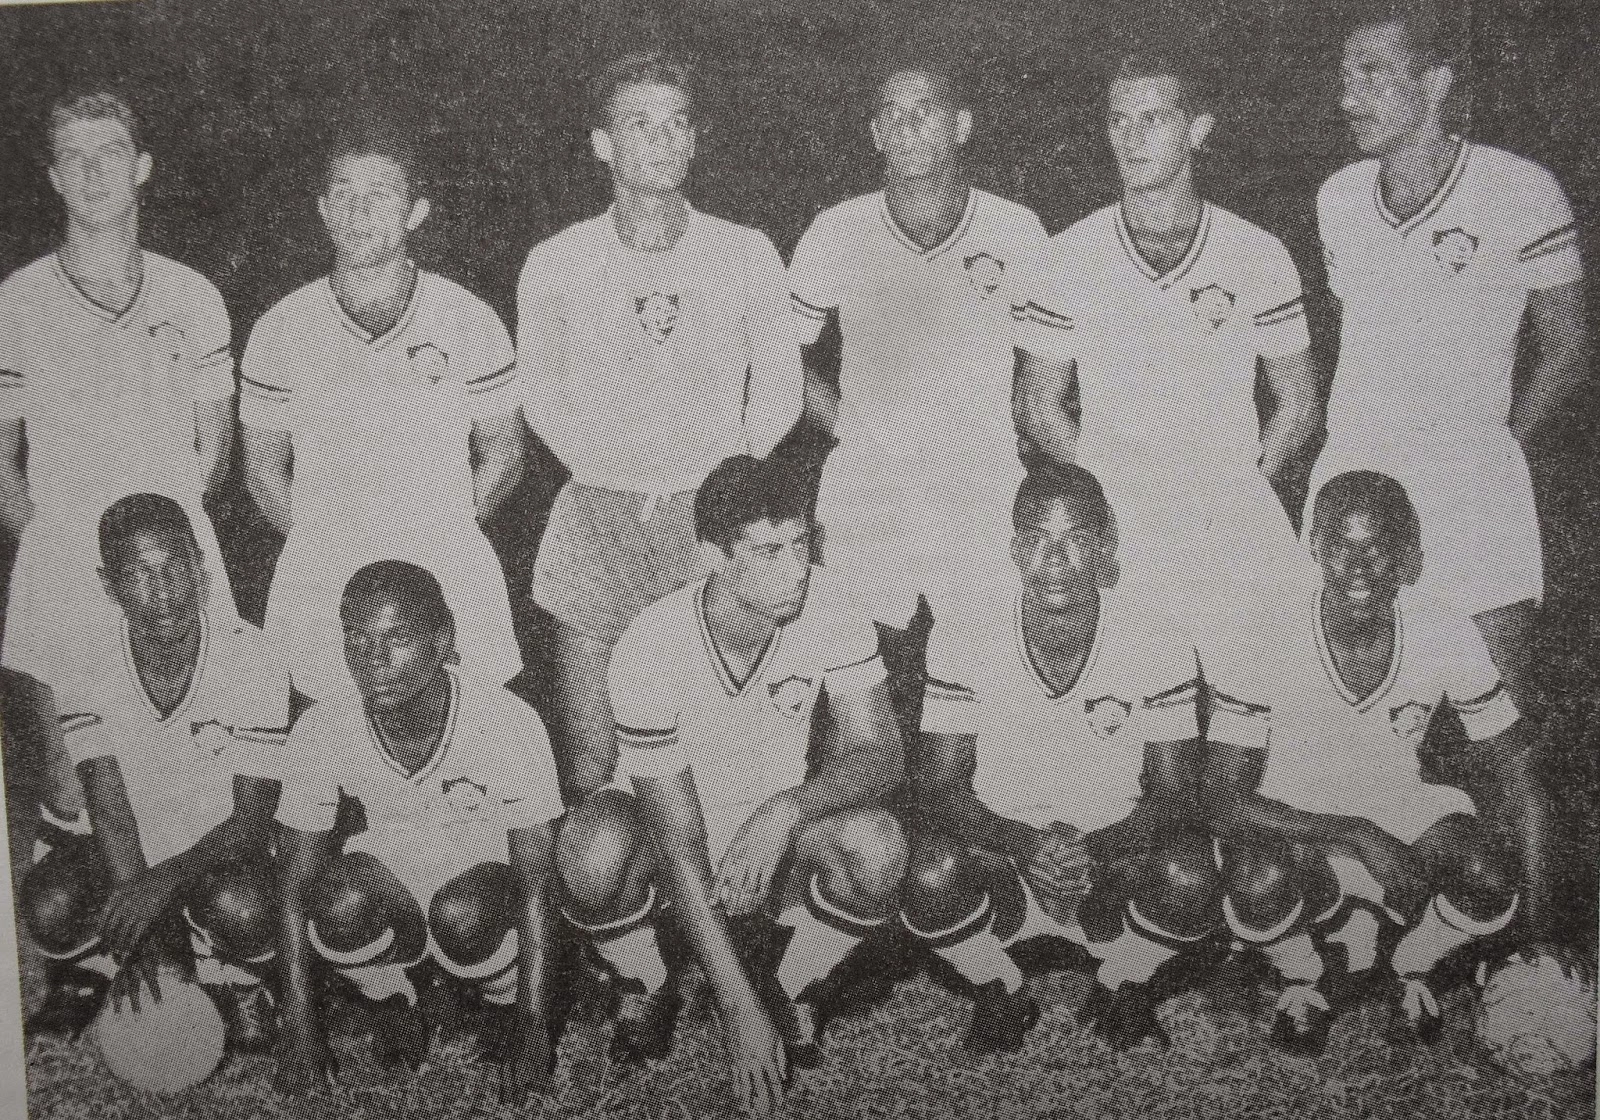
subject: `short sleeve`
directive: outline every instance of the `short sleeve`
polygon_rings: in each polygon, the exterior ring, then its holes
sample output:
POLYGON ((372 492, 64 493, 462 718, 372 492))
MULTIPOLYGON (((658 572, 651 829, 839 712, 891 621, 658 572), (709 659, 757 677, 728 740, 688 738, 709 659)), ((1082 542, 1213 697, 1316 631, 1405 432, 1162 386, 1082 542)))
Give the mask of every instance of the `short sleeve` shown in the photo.
POLYGON ((1271 647, 1273 635, 1282 633, 1280 621, 1272 613, 1259 616, 1241 617, 1230 622, 1204 646, 1201 669, 1205 687, 1204 701, 1208 712, 1207 741, 1255 750, 1267 750, 1271 740, 1272 697, 1277 689, 1269 675, 1275 654, 1271 647))
POLYGON ((200 279, 193 297, 195 305, 191 319, 193 334, 190 340, 190 352, 194 367, 195 401, 229 400, 235 393, 234 364, 231 347, 232 341, 231 320, 221 295, 210 282, 200 279))
POLYGON ((844 696, 863 692, 886 680, 886 670, 880 653, 877 631, 870 621, 849 611, 842 600, 831 607, 824 635, 824 685, 831 696, 844 696))
POLYGON ((240 419, 243 424, 263 430, 291 431, 293 366, 291 352, 279 329, 276 307, 256 323, 246 346, 240 370, 240 419))
POLYGON ((507 694, 511 709, 507 718, 509 733, 502 739, 515 752, 505 769, 503 792, 507 829, 535 828, 554 820, 564 812, 551 743, 545 727, 536 713, 521 701, 507 694))
POLYGON ((1253 312, 1252 324, 1256 353, 1269 358, 1286 357, 1304 352, 1310 344, 1301 279, 1292 258, 1285 247, 1275 239, 1271 239, 1256 260, 1261 280, 1257 302, 1260 308, 1253 312))
POLYGON ((1013 289, 1011 313, 1016 347, 1034 355, 1065 361, 1076 360, 1076 327, 1066 280, 1064 255, 1056 245, 1047 245, 1042 251, 1020 264, 1018 280, 1013 289))
POLYGON ((1524 190, 1517 192, 1514 199, 1523 230, 1529 234, 1518 253, 1518 265, 1526 288, 1531 291, 1555 287, 1581 280, 1583 273, 1577 231, 1569 201, 1556 179, 1544 168, 1536 168, 1537 174, 1524 190))
POLYGON ((27 411, 26 398, 28 357, 27 352, 27 321, 16 299, 16 282, 0 283, 0 417, 15 419, 25 417, 27 411))
POLYGON ((284 764, 281 773, 282 789, 276 819, 284 826, 305 832, 326 832, 332 830, 336 820, 340 793, 337 781, 329 772, 328 759, 338 757, 345 744, 340 742, 334 720, 314 706, 299 719, 289 734, 284 751, 284 764))
POLYGON ((475 419, 486 419, 510 414, 522 404, 522 390, 511 338, 499 317, 491 308, 474 298, 470 312, 463 316, 461 345, 462 375, 470 414, 475 419))
POLYGON ((929 634, 924 681, 924 698, 920 728, 925 733, 951 735, 977 735, 979 728, 979 687, 962 648, 962 628, 953 619, 935 623, 929 634))
POLYGON ((753 230, 748 254, 746 331, 749 350, 749 366, 744 414, 745 431, 751 453, 764 459, 797 423, 803 410, 804 382, 795 319, 789 310, 790 302, 787 279, 781 258, 767 236, 753 230))
POLYGON ((230 712, 233 744, 228 756, 235 773, 243 776, 274 780, 283 779, 285 749, 289 732, 290 686, 286 663, 266 636, 258 631, 250 634, 250 657, 233 689, 234 711, 230 712))
POLYGON ((1495 665, 1476 625, 1465 619, 1453 618, 1435 627, 1427 640, 1430 647, 1427 652, 1436 665, 1448 702, 1460 719, 1468 740, 1481 741, 1498 736, 1519 721, 1520 714, 1495 665))
POLYGON ((1337 243, 1337 221, 1334 204, 1330 196, 1329 186, 1325 185, 1319 193, 1317 201, 1317 222, 1319 239, 1328 286, 1334 295, 1342 301, 1346 297, 1342 282, 1341 267, 1343 263, 1337 243))
POLYGON ((842 274, 846 259, 837 232, 837 218, 830 212, 823 212, 814 219, 797 244, 788 269, 788 281, 791 305, 798 327, 797 331, 802 346, 816 343, 830 313, 838 311, 842 298, 842 274))
POLYGON ((117 756, 117 737, 108 714, 101 705, 82 699, 69 700, 63 695, 59 724, 64 746, 74 767, 92 759, 117 756))
POLYGON ((548 445, 559 448, 565 435, 561 423, 565 397, 563 389, 565 353, 565 327, 549 277, 563 273, 556 266, 549 242, 532 247, 519 274, 517 291, 516 352, 517 377, 526 420, 548 445))
POLYGON ((679 739, 681 707, 672 677, 673 658, 661 656, 637 622, 615 646, 608 671, 608 689, 614 714, 619 752, 617 778, 643 777, 662 778, 689 769, 689 761, 679 739))

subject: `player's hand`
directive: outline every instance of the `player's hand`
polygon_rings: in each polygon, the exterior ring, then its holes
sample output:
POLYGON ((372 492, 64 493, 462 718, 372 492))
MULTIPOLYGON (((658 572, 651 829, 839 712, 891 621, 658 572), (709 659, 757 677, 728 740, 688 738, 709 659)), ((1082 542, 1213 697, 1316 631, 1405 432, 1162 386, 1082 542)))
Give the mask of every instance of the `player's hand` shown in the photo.
POLYGON ((746 1114, 753 1117, 769 1117, 784 1101, 787 1070, 787 1056, 783 1042, 759 1002, 728 1016, 728 1044, 735 1096, 746 1114))
POLYGON ((1358 854, 1384 891, 1384 905, 1411 921, 1428 901, 1429 889, 1421 868, 1407 845, 1374 826, 1357 847, 1358 854))
POLYGON ((337 1063, 323 1039, 315 1038, 286 1043, 273 1082, 275 1090, 286 1097, 303 1097, 320 1089, 332 1087, 337 1077, 337 1063))
POLYGON ((181 886, 181 878, 158 866, 145 870, 113 889, 101 917, 101 936, 107 948, 114 954, 131 954, 142 944, 153 926, 170 908, 181 886))
POLYGON ((150 1002, 159 1002, 163 997, 160 987, 159 974, 163 956, 153 947, 147 946, 123 960, 110 986, 109 995, 113 1012, 120 1012, 122 1003, 126 999, 135 1015, 141 1011, 141 984, 149 989, 150 1002))
POLYGON ((500 1090, 502 1102, 515 1107, 524 1105, 531 1094, 542 1094, 547 1091, 553 1071, 554 1057, 548 1026, 541 1016, 519 1022, 510 1041, 508 1050, 500 1066, 500 1090))
POLYGON ((798 813, 786 798, 774 798, 759 808, 738 831, 719 865, 713 885, 713 900, 732 916, 748 914, 758 909, 767 896, 778 868, 791 849, 794 831, 798 823, 798 813))
POLYGON ((1044 831, 1042 843, 1023 871, 1041 906, 1052 919, 1064 923, 1075 923, 1078 907, 1093 888, 1098 865, 1088 851, 1081 834, 1068 825, 1057 821, 1044 831))

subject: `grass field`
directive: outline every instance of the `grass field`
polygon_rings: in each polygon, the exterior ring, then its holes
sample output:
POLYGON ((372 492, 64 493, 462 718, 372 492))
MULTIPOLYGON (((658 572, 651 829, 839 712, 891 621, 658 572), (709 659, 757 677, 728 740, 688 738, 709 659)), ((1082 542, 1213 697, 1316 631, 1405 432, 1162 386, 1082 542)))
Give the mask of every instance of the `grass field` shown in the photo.
MULTIPOLYGON (((1204 989, 1169 1000, 1160 1013, 1173 1045, 1164 1051, 1152 1043, 1118 1055, 1074 1020, 1088 983, 1076 972, 1053 973, 1040 986, 1044 1015, 1018 1056, 974 1057, 960 1047, 970 1004, 923 975, 901 982, 886 1001, 833 1021, 826 1036, 824 1068, 799 1073, 782 1115, 862 1120, 1038 1117, 1042 1118, 1465 1117, 1572 1118, 1594 1116, 1593 1073, 1518 1080, 1474 1053, 1468 1021, 1471 992, 1460 988, 1442 1000, 1448 1019, 1444 1038, 1432 1050, 1391 1044, 1388 1009, 1369 1004, 1341 1017, 1321 1058, 1288 1057, 1263 1045, 1272 1001, 1252 998, 1242 967, 1230 960, 1204 989)), ((331 1032, 341 1065, 341 1086, 327 1095, 296 1103, 276 1097, 270 1087, 271 1063, 262 1057, 228 1062, 209 1082, 169 1099, 132 1092, 110 1077, 91 1042, 40 1039, 29 1050, 30 1102, 34 1120, 397 1120, 414 1116, 455 1120, 543 1116, 593 1120, 692 1120, 737 1116, 728 1091, 719 1032, 703 988, 686 1009, 670 1059, 645 1071, 615 1066, 606 1055, 608 1025, 581 1005, 562 1038, 553 1093, 519 1112, 498 1103, 495 1068, 475 1058, 479 1039, 471 1029, 443 1029, 427 1064, 416 1076, 380 1070, 372 1062, 361 1016, 350 1004, 334 1004, 331 1032)))

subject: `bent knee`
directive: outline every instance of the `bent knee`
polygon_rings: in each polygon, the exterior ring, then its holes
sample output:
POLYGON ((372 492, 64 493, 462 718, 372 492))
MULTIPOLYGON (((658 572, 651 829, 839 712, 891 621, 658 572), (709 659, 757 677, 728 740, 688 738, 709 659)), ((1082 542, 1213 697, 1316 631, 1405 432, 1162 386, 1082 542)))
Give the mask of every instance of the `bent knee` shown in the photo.
POLYGON ((229 951, 248 956, 255 956, 270 950, 276 935, 275 891, 271 879, 263 868, 243 867, 207 876, 196 884, 186 904, 189 920, 229 951))
POLYGON ((1222 882, 1210 843, 1176 839, 1146 858, 1142 874, 1137 879, 1129 902, 1145 917, 1176 933, 1185 935, 1213 928, 1221 915, 1220 904, 1222 882))
POLYGON ((324 946, 342 953, 372 945, 391 931, 395 942, 421 945, 425 939, 424 918, 416 903, 381 862, 364 853, 351 853, 338 858, 314 884, 307 898, 307 916, 324 946))
POLYGON ((1455 866, 1447 870, 1442 879, 1439 893, 1466 916, 1476 921, 1487 921, 1503 914, 1517 897, 1519 880, 1513 860, 1480 837, 1463 849, 1455 866))
POLYGON ((852 879, 864 888, 879 894, 890 894, 906 875, 908 860, 908 846, 902 826, 892 815, 882 809, 861 809, 848 813, 832 834, 832 846, 844 863, 852 879))
POLYGON ((103 885, 84 873, 63 867, 52 868, 42 862, 30 872, 24 881, 21 893, 22 918, 35 943, 48 954, 57 955, 74 952, 97 938, 98 917, 105 900, 103 885))
POLYGON ((1280 924, 1292 914, 1297 906, 1303 906, 1303 895, 1296 867, 1288 853, 1264 849, 1248 849, 1230 848, 1224 862, 1223 876, 1229 909, 1240 924, 1251 930, 1265 930, 1280 924))
POLYGON ((429 928, 439 949, 453 961, 468 965, 478 963, 494 953, 514 924, 518 892, 509 867, 503 864, 484 864, 465 873, 441 888, 430 902, 428 918, 429 928))
POLYGON ((607 789, 591 795, 566 819, 557 841, 556 862, 562 886, 569 900, 580 908, 594 910, 607 908, 624 888, 636 864, 647 855, 633 798, 619 790, 607 789))
POLYGON ((902 906, 908 922, 923 931, 942 929, 971 915, 983 902, 986 895, 983 872, 963 846, 937 833, 917 833, 912 840, 902 890, 902 906))

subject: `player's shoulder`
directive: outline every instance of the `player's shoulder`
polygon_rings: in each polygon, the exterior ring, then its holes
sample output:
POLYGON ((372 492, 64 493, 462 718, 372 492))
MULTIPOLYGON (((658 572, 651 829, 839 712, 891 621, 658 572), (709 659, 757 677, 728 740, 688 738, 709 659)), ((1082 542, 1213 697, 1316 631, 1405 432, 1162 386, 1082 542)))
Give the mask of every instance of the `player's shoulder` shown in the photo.
POLYGON ((475 326, 491 320, 496 324, 500 323, 499 316, 482 297, 462 284, 442 274, 422 269, 420 280, 425 285, 424 292, 429 314, 435 318, 475 326))
POLYGON ((810 571, 805 602, 799 617, 789 628, 826 641, 844 638, 876 633, 857 596, 852 594, 846 581, 824 567, 813 565, 810 571))
POLYGON ((1014 636, 1017 590, 1014 581, 1001 575, 992 581, 973 579, 945 589, 931 603, 933 623, 928 636, 927 661, 930 673, 936 677, 968 675, 987 666, 999 656, 998 649, 1014 636))
POLYGON ((810 237, 852 235, 866 228, 870 222, 880 220, 878 216, 884 204, 884 196, 881 190, 850 197, 823 208, 817 213, 808 227, 806 235, 810 237))
POLYGON ((1418 587, 1402 588, 1396 602, 1396 609, 1404 630, 1404 642, 1419 655, 1432 659, 1448 661, 1460 656, 1464 646, 1470 649, 1481 645, 1481 635, 1469 614, 1446 599, 1433 595, 1418 587))
POLYGON ((1471 183, 1474 195, 1482 202, 1517 213, 1537 212, 1552 201, 1566 202, 1566 192, 1553 172, 1541 163, 1505 149, 1473 142, 1469 144, 1463 176, 1471 183))
POLYGON ((294 722, 289 735, 289 744, 312 744, 335 751, 341 751, 368 733, 365 726, 366 716, 359 696, 352 687, 331 694, 312 703, 294 722))
POLYGON ((1197 639, 1192 630, 1175 608, 1168 591, 1151 583, 1124 581, 1117 586, 1102 592, 1102 609, 1105 613, 1104 636, 1107 658, 1122 672, 1153 676, 1162 680, 1177 676, 1188 680, 1194 676, 1197 639))
POLYGON ((698 641, 699 603, 707 582, 702 579, 667 594, 643 609, 624 632, 613 651, 612 665, 635 669, 653 664, 656 670, 669 668, 682 660, 682 650, 689 641, 698 641))
POLYGON ((1027 233, 1043 229, 1042 223, 1034 210, 1023 204, 979 188, 973 188, 974 207, 978 216, 991 224, 1013 232, 1027 233))
POLYGON ((1364 159, 1346 165, 1333 173, 1320 186, 1318 192, 1318 209, 1330 207, 1347 207, 1364 203, 1370 205, 1380 165, 1376 159, 1364 159))
POLYGON ((689 213, 696 240, 700 242, 704 252, 716 260, 724 260, 730 257, 748 259, 777 257, 776 247, 765 232, 695 208, 689 213))
POLYGON ((60 286, 59 269, 55 254, 51 253, 20 266, 0 280, 0 307, 14 311, 39 307, 44 304, 46 296, 60 286))
POLYGON ((610 224, 613 219, 608 209, 597 215, 574 222, 531 246, 525 258, 524 275, 531 269, 545 268, 555 265, 571 265, 593 258, 612 234, 610 224))
POLYGON ((481 727, 518 727, 541 734, 545 734, 545 726, 542 719, 533 707, 505 686, 458 669, 452 669, 460 686, 463 709, 481 727))
POLYGON ((265 339, 284 333, 299 335, 307 322, 323 316, 326 312, 328 279, 324 276, 302 285, 277 300, 257 321, 251 333, 252 343, 258 338, 265 339))
POLYGON ((1114 237, 1116 224, 1119 220, 1120 203, 1111 203, 1096 210, 1069 224, 1050 239, 1053 247, 1076 250, 1102 243, 1109 237, 1114 237))
POLYGON ((154 290, 162 290, 176 296, 221 301, 220 292, 212 281, 193 267, 159 253, 146 249, 143 253, 143 261, 146 274, 154 290))
POLYGON ((1270 231, 1247 218, 1227 208, 1208 201, 1206 205, 1210 216, 1211 235, 1228 245, 1230 251, 1246 256, 1264 253, 1277 253, 1285 250, 1282 240, 1270 231))

